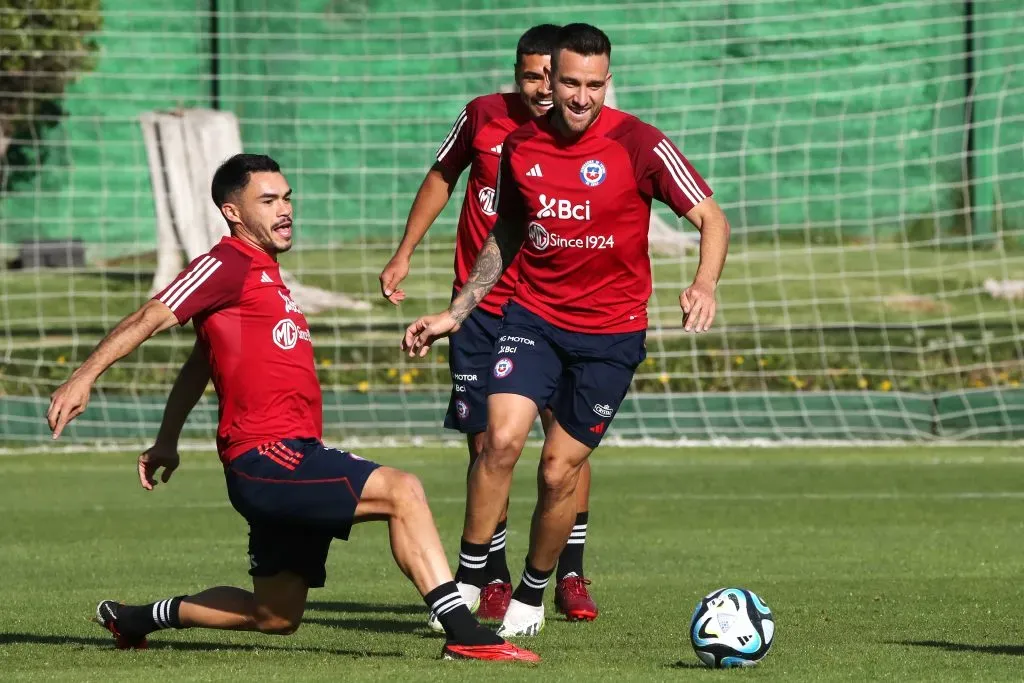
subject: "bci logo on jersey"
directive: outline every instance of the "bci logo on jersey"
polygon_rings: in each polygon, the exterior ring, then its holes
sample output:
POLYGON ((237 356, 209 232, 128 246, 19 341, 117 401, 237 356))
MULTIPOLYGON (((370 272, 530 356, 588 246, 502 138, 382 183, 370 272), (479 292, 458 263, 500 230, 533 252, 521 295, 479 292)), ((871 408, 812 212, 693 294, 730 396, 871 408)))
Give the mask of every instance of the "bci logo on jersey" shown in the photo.
POLYGON ((495 194, 495 189, 488 187, 480 189, 478 196, 479 204, 482 211, 485 215, 491 216, 495 215, 496 212, 494 204, 495 194))
POLYGON ((540 194, 539 199, 541 207, 536 216, 538 219, 549 218, 557 218, 567 220, 591 220, 590 204, 589 199, 583 204, 573 204, 570 200, 560 199, 549 197, 545 194, 540 194))
POLYGON ((589 187, 595 187, 601 184, 605 181, 607 174, 604 164, 599 160, 588 160, 582 166, 580 170, 580 177, 583 183, 589 187))

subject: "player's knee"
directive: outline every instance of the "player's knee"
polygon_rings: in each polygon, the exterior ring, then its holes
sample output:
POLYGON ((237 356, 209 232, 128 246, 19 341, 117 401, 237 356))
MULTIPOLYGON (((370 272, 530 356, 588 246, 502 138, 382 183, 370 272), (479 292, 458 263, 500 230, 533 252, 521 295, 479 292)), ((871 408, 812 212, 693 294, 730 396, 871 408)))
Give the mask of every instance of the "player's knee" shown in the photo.
POLYGON ((572 463, 563 458, 548 454, 543 454, 541 462, 541 480, 545 489, 549 492, 560 495, 570 495, 575 489, 579 473, 579 466, 572 463))
POLYGON ((490 428, 486 436, 484 450, 482 457, 486 458, 487 465, 492 468, 507 469, 513 469, 521 453, 528 435, 524 435, 513 429, 501 427, 490 428))
POLYGON ((391 489, 392 501, 396 510, 418 509, 426 505, 426 495, 421 482, 418 477, 408 472, 396 471, 391 482, 391 489))
POLYGON ((257 616, 256 624, 259 631, 265 634, 286 636, 294 634, 299 628, 301 624, 301 617, 296 618, 268 613, 264 613, 257 616))

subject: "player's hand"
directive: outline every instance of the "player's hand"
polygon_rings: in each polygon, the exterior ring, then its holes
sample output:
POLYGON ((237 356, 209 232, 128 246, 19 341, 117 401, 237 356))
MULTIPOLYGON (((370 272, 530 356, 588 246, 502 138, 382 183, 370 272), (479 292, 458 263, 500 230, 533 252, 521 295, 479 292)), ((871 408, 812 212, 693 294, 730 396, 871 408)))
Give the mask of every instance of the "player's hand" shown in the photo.
POLYGON ((692 331, 698 333, 705 332, 711 327, 716 313, 715 284, 703 281, 695 280, 693 284, 682 292, 680 296, 680 305, 683 312, 683 322, 684 330, 688 332, 692 331))
POLYGON ((380 283, 383 296, 388 299, 391 303, 396 305, 405 299, 405 292, 398 287, 407 276, 409 271, 409 259, 396 254, 387 264, 379 276, 380 283))
POLYGON ((409 357, 425 357, 433 342, 442 337, 447 336, 457 331, 460 325, 447 310, 439 314, 421 317, 408 327, 401 346, 402 351, 408 352, 409 357))
POLYGON ((58 438, 67 424, 76 417, 85 411, 89 401, 92 383, 88 378, 72 375, 70 379, 55 390, 51 396, 51 402, 47 414, 47 421, 54 440, 58 438))
POLYGON ((162 466, 163 470, 160 481, 167 483, 181 462, 176 446, 169 446, 158 443, 141 454, 138 460, 138 472, 141 486, 147 490, 152 490, 158 483, 156 476, 158 471, 162 466))

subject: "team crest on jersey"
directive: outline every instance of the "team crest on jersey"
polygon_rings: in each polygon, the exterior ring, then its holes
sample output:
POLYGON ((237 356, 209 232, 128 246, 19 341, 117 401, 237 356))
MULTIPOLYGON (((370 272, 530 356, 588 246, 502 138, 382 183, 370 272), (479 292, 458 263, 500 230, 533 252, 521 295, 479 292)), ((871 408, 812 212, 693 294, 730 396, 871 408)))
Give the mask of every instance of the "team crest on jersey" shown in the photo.
POLYGON ((501 379, 510 375, 514 368, 512 360, 506 357, 498 359, 494 367, 493 372, 494 377, 501 379))
POLYGON ((466 402, 460 399, 456 401, 455 405, 457 414, 460 419, 464 420, 468 417, 470 412, 469 407, 466 402))
POLYGON ((494 204, 495 194, 495 189, 488 187, 484 187, 479 191, 478 196, 479 204, 482 212, 488 216, 492 216, 496 213, 494 204))
POLYGON ((583 183, 589 187, 595 187, 601 184, 605 181, 607 174, 604 164, 598 160, 587 160, 580 169, 580 177, 583 183))

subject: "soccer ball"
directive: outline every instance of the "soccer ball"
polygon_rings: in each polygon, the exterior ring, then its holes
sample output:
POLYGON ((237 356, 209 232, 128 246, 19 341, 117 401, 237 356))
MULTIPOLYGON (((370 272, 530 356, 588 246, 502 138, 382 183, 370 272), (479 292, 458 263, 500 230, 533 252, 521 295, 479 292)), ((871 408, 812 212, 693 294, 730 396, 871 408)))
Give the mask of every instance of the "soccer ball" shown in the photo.
POLYGON ((772 613, 764 602, 751 591, 740 588, 722 588, 709 594, 700 601, 693 614, 690 627, 691 643, 699 659, 709 667, 722 668, 753 666, 767 654, 773 641, 775 625, 772 613))

